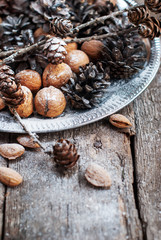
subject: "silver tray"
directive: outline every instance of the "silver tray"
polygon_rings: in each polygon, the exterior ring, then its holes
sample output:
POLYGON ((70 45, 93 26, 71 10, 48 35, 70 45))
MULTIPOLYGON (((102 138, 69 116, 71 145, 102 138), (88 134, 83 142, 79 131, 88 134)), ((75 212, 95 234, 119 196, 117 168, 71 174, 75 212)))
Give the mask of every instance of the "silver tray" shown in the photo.
MULTIPOLYGON (((159 68, 160 64, 160 49, 161 51, 160 39, 154 39, 151 43, 150 57, 144 69, 138 73, 135 77, 131 79, 127 82, 121 80, 110 86, 107 95, 108 95, 104 102, 97 108, 92 109, 83 111, 75 111, 68 109, 60 116, 56 118, 44 118, 40 116, 35 115, 23 120, 23 121, 28 127, 28 128, 34 132, 41 133, 60 131, 74 128, 78 127, 97 121, 106 117, 118 111, 127 105, 131 102, 145 90, 154 78, 159 68)), ((0 111, 0 132, 24 133, 24 131, 19 123, 16 122, 11 114, 7 111, 0 111)), ((119 0, 120 6, 126 7, 126 2, 136 5, 134 1, 129 0, 125 2, 124 0, 119 0)))

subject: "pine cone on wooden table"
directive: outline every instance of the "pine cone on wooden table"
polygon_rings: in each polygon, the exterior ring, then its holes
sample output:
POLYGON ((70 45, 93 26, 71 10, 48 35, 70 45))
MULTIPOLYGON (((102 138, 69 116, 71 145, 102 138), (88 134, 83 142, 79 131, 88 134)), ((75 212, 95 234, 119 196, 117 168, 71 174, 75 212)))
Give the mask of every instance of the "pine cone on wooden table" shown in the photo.
POLYGON ((71 168, 75 165, 79 158, 79 155, 77 154, 77 150, 74 144, 73 144, 69 141, 65 139, 61 139, 55 144, 54 149, 54 159, 57 164, 64 167, 65 168, 71 168))

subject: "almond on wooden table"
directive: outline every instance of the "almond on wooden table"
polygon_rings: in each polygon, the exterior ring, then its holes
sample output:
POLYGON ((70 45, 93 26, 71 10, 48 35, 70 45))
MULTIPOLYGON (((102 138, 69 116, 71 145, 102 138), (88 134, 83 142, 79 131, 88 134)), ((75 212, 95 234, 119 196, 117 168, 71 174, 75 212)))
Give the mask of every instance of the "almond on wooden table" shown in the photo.
POLYGON ((130 121, 124 116, 120 114, 114 114, 109 117, 109 122, 114 126, 118 128, 128 128, 132 127, 132 125, 130 121))
POLYGON ((25 151, 24 147, 19 144, 15 144, 13 143, 9 144, 5 143, 7 144, 0 144, 0 155, 1 155, 5 158, 10 159, 8 160, 13 160, 21 156, 25 151))
POLYGON ((0 182, 10 187, 14 187, 20 185, 18 184, 22 183, 23 179, 21 175, 17 172, 14 170, 10 168, 4 167, 0 167, 0 182))
POLYGON ((102 167, 97 164, 93 163, 89 165, 86 170, 85 175, 86 178, 88 182, 89 182, 93 185, 99 187, 101 187, 110 188, 111 184, 111 179, 107 171, 102 167))
POLYGON ((17 136, 17 141, 22 145, 25 147, 32 148, 38 148, 41 147, 37 144, 39 143, 35 143, 32 137, 28 135, 22 135, 18 137, 17 136))

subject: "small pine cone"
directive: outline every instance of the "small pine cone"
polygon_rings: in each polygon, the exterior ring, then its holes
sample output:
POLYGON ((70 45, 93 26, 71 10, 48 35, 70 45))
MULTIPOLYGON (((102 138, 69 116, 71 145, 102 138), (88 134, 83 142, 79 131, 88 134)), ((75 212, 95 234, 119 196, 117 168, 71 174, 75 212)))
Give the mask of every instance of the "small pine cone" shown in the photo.
POLYGON ((145 6, 141 7, 135 7, 128 11, 128 18, 130 22, 136 25, 137 25, 141 22, 140 21, 144 20, 144 19, 149 17, 149 13, 147 7, 145 6))
POLYGON ((79 158, 79 155, 77 154, 77 150, 74 144, 73 144, 69 141, 65 139, 61 139, 55 144, 54 149, 54 159, 56 163, 66 168, 72 168, 76 163, 79 158))
POLYGON ((11 68, 7 65, 4 65, 0 66, 0 89, 2 96, 3 99, 7 105, 15 107, 23 102, 24 98, 24 94, 22 90, 21 85, 15 81, 15 75, 11 68))
POLYGON ((49 39, 48 39, 44 46, 44 53, 46 57, 47 57, 49 62, 58 64, 63 62, 64 58, 65 60, 65 54, 66 56, 67 52, 65 48, 66 44, 63 40, 59 38, 54 37, 49 39))
POLYGON ((61 36, 65 37, 67 33, 69 33, 72 28, 73 28, 71 21, 66 19, 60 18, 56 17, 58 18, 54 18, 52 22, 52 29, 53 33, 59 36, 61 36))
POLYGON ((160 21, 153 17, 149 18, 148 18, 141 22, 138 26, 138 33, 145 38, 150 38, 152 41, 155 37, 159 37, 161 34, 161 21, 160 21))
POLYGON ((145 4, 148 8, 150 11, 157 13, 161 13, 161 1, 159 0, 145 0, 145 4))

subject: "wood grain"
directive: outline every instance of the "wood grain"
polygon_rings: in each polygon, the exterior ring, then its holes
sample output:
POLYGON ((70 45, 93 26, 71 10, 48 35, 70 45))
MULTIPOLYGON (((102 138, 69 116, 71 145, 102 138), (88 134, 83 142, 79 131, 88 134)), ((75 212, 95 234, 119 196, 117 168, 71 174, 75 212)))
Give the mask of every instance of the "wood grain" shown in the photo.
POLYGON ((151 240, 157 240, 161 239, 161 96, 161 68, 155 79, 150 86, 135 102, 136 126, 137 124, 136 132, 135 151, 136 173, 137 182, 138 188, 138 198, 140 209, 140 213, 142 221, 144 232, 146 239, 151 240))
MULTIPOLYGON (((49 144, 53 143, 57 139, 61 137, 67 138, 76 144, 81 157, 76 167, 71 171, 62 172, 53 162, 53 159, 48 155, 37 150, 28 150, 20 161, 10 162, 9 166, 21 173, 24 178, 24 181, 20 188, 8 189, 10 193, 6 200, 6 211, 5 240, 20 240, 40 239, 47 240, 51 239, 74 240, 81 239, 90 240, 98 240, 142 239, 142 233, 133 195, 133 171, 129 136, 123 133, 119 133, 116 129, 110 126, 108 122, 104 121, 89 125, 81 128, 60 133, 42 135, 41 140, 49 144), (112 180, 112 186, 110 190, 98 189, 89 184, 85 179, 84 174, 86 168, 90 162, 95 162, 106 168, 111 176, 112 180)), ((133 115, 130 107, 125 111, 133 115)))
MULTIPOLYGON (((4 207, 5 191, 5 186, 0 183, 0 240, 2 236, 3 220, 3 215, 4 207)), ((9 140, 9 134, 0 133, 0 144, 3 143, 7 143, 9 140)), ((7 162, 0 154, 0 166, 7 166, 7 162)))

